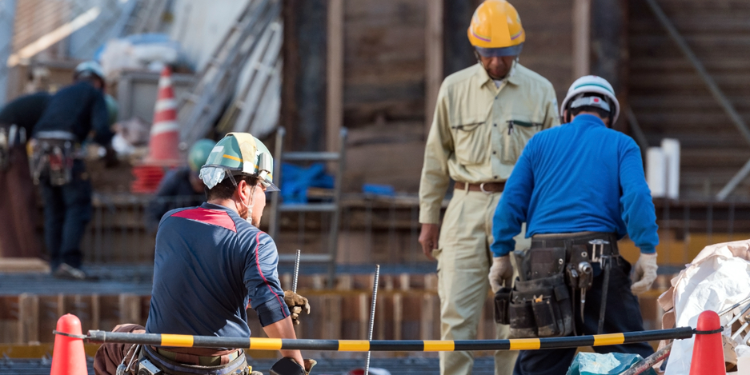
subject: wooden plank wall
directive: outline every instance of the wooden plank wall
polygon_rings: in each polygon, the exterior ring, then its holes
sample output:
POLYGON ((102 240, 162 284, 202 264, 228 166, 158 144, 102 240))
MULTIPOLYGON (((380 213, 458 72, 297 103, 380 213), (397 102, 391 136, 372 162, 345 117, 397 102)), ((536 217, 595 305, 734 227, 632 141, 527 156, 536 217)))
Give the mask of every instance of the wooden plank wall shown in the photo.
MULTIPOLYGON (((391 184, 400 192, 418 192, 426 134, 425 114, 426 36, 428 9, 426 1, 402 0, 364 0, 344 3, 344 125, 351 130, 348 150, 346 182, 348 190, 359 190, 364 183, 391 184)), ((548 78, 553 84, 561 100, 572 80, 572 0, 549 1, 529 0, 515 3, 527 32, 527 40, 520 62, 548 78)), ((466 46, 457 45, 458 34, 465 39, 471 13, 463 24, 458 24, 452 11, 456 6, 446 1, 443 26, 446 54, 452 51, 465 51, 466 46)), ((444 74, 449 74, 474 62, 470 54, 467 59, 446 58, 444 74)))
MULTIPOLYGON (((709 192, 714 196, 750 157, 750 148, 705 86, 694 69, 662 27, 644 1, 629 1, 630 100, 634 112, 645 132, 651 146, 658 146, 664 137, 680 139, 682 147, 681 172, 681 197, 706 197, 709 192)), ((731 0, 659 0, 658 3, 746 122, 750 121, 750 2, 731 0)), ((743 198, 750 196, 748 180, 734 193, 743 198)))

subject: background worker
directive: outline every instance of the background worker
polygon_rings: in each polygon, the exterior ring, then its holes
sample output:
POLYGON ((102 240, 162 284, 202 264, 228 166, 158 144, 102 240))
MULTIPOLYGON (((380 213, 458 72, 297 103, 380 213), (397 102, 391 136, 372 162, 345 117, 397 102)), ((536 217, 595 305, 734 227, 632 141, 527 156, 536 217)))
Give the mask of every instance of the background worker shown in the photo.
MULTIPOLYGON (((517 159, 529 138, 540 131, 559 124, 554 89, 549 81, 518 63, 518 57, 526 38, 518 13, 507 1, 489 0, 482 3, 475 12, 468 33, 469 40, 475 48, 478 64, 453 74, 445 79, 440 88, 433 122, 428 135, 420 186, 420 221, 422 227, 419 239, 425 256, 438 260, 439 295, 441 306, 441 337, 445 340, 461 340, 476 339, 479 321, 487 297, 488 285, 486 277, 491 261, 489 245, 492 241, 490 229, 491 216, 517 159), (455 181, 454 193, 445 215, 441 230, 439 224, 441 206, 451 178, 455 181)), ((440 352, 440 374, 471 374, 473 366, 473 354, 469 352, 440 352)), ((496 375, 511 374, 516 352, 499 352, 495 354, 496 375)), ((498 338, 507 338, 507 326, 498 326, 498 338)))
POLYGON ((205 201, 204 185, 199 177, 200 168, 205 164, 209 154, 217 142, 207 139, 201 139, 192 146, 188 152, 188 166, 175 169, 168 171, 160 183, 156 193, 149 203, 145 216, 147 228, 153 232, 156 231, 159 221, 165 213, 175 208, 196 206, 205 201))
MULTIPOLYGON (((226 337, 250 337, 246 309, 249 303, 256 312, 266 334, 272 338, 296 338, 292 323, 304 307, 309 311, 307 300, 289 291, 282 292, 277 269, 278 255, 274 240, 258 229, 265 204, 265 191, 278 191, 272 180, 273 160, 267 148, 249 133, 230 133, 214 147, 200 173, 200 177, 207 189, 207 202, 199 206, 169 211, 161 220, 156 239, 153 291, 145 332, 226 337)), ((243 349, 228 348, 224 350, 142 346, 142 357, 166 373, 188 373, 199 374, 234 373, 248 368, 243 349), (175 367, 167 371, 170 361, 175 367)), ((303 375, 309 373, 315 361, 304 361, 298 350, 280 350, 283 357, 271 370, 278 375, 303 375)), ((124 359, 127 347, 104 346, 97 354, 96 365, 98 373, 110 373, 124 359)), ((130 330, 143 328, 131 325, 130 330)))
MULTIPOLYGON (((491 247, 495 258, 489 276, 494 288, 514 275, 508 255, 514 248, 513 236, 520 230, 522 222, 527 222, 527 235, 532 236, 531 253, 564 246, 569 254, 577 249, 594 267, 593 287, 587 293, 581 321, 579 311, 574 312, 577 334, 589 335, 598 333, 600 307, 604 292, 602 284, 605 275, 596 259, 590 241, 600 239, 608 241, 603 248, 603 255, 611 256, 611 269, 602 334, 644 330, 637 295, 648 290, 655 279, 657 270, 655 247, 658 243, 655 209, 644 175, 640 150, 631 138, 610 128, 618 117, 620 108, 611 85, 601 77, 585 76, 573 83, 562 105, 562 117, 568 124, 539 134, 529 141, 506 185, 505 191, 493 218, 493 233, 495 240, 491 247), (642 252, 635 266, 635 283, 631 284, 629 276, 631 265, 618 255, 617 240, 628 234, 642 252)), ((515 369, 515 375, 565 374, 573 359, 576 349, 521 351, 515 369)), ((594 348, 598 352, 615 352, 636 353, 646 357, 654 352, 647 343, 594 348)), ((574 299, 573 306, 580 306, 580 299, 574 299)), ((518 273, 527 273, 523 268, 518 273)))
POLYGON ((47 106, 50 96, 47 92, 40 92, 15 99, 0 110, 0 191, 5 192, 0 197, 0 217, 6 218, 0 228, 0 257, 41 257, 41 245, 36 234, 37 216, 37 206, 34 185, 30 174, 26 146, 27 139, 31 137, 34 127, 47 106))
POLYGON ((100 65, 92 61, 79 64, 74 71, 74 83, 60 90, 50 98, 49 103, 34 129, 32 172, 40 184, 45 211, 45 240, 50 257, 50 266, 55 277, 82 280, 88 277, 80 268, 83 258, 80 245, 86 226, 90 220, 92 208, 92 188, 84 163, 80 145, 86 140, 90 132, 94 132, 93 141, 107 148, 108 166, 114 155, 109 145, 114 134, 111 130, 110 114, 104 94, 105 79, 100 65))

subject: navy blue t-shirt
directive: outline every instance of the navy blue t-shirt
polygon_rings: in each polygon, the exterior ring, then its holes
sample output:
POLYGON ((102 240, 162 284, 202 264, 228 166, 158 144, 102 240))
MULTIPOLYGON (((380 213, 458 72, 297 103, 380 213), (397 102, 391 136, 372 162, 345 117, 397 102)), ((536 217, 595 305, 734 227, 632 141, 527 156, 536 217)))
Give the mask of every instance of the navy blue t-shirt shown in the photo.
POLYGON ((257 313, 263 327, 288 317, 290 312, 284 301, 277 270, 278 254, 274 241, 266 234, 240 217, 235 211, 219 205, 205 203, 200 206, 173 210, 166 213, 159 224, 156 241, 153 290, 146 330, 150 333, 159 333, 231 337, 249 337, 251 333, 247 323, 246 306, 250 303, 257 313))

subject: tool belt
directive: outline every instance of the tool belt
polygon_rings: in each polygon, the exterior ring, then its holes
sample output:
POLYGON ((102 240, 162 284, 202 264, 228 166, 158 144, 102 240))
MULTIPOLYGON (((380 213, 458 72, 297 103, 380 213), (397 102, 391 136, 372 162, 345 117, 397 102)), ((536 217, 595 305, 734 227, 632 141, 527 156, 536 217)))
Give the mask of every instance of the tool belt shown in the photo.
POLYGON ((70 183, 73 178, 73 167, 75 159, 80 159, 80 148, 75 141, 73 134, 66 132, 55 131, 51 132, 41 132, 31 141, 30 148, 31 157, 30 161, 32 174, 35 184, 42 180, 47 181, 53 186, 61 186, 70 183))
POLYGON ((454 186, 454 190, 458 190, 479 191, 487 194, 504 192, 505 182, 488 182, 476 184, 465 183, 456 181, 454 186))
POLYGON ((219 357, 222 358, 222 364, 218 365, 205 365, 181 363, 167 357, 162 353, 170 353, 178 355, 185 353, 176 353, 159 348, 160 349, 145 345, 141 350, 137 367, 138 370, 137 375, 249 375, 252 371, 247 363, 244 351, 240 350, 233 350, 229 352, 236 354, 232 360, 224 364, 223 357, 230 357, 226 354, 219 356, 198 356, 185 354, 195 358, 190 359, 191 362, 203 358, 219 357))
POLYGON ((574 306, 574 289, 590 289, 595 275, 602 271, 597 267, 603 256, 613 258, 619 256, 616 234, 611 233, 589 232, 567 234, 535 235, 532 239, 532 245, 530 250, 513 252, 519 274, 513 289, 503 288, 496 293, 495 300, 496 321, 501 324, 510 324, 510 336, 519 338, 538 337, 557 337, 570 335, 576 329, 573 316, 574 306))

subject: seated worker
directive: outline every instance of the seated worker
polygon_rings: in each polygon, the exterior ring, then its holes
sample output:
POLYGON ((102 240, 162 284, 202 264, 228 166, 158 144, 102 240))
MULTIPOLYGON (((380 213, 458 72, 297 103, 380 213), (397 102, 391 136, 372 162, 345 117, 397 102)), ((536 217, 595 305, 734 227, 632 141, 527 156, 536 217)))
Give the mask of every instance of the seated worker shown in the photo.
MULTIPOLYGON (((527 222, 527 235, 532 237, 531 249, 514 253, 519 276, 510 297, 508 315, 514 337, 546 337, 642 331, 643 325, 637 295, 648 290, 655 279, 657 269, 655 247, 658 243, 656 216, 650 192, 645 179, 639 147, 630 137, 610 128, 618 118, 620 108, 611 85, 601 77, 585 76, 574 82, 562 104, 561 113, 566 124, 537 134, 528 143, 506 184, 505 191, 494 214, 492 233, 495 239, 491 246, 494 258, 489 277, 493 290, 497 292, 503 283, 509 287, 513 273, 509 255, 514 248, 514 237, 519 231, 523 222, 527 222), (620 256, 616 242, 628 234, 642 253, 635 266, 635 284, 630 279, 631 264, 620 256)), ((572 362, 577 349, 521 351, 514 369, 514 375, 564 375, 572 362)), ((598 353, 636 353, 644 357, 651 355, 654 350, 646 343, 594 347, 598 353)))
POLYGON ((200 139, 190 148, 188 154, 188 166, 168 171, 162 180, 154 196, 148 204, 145 215, 146 226, 151 232, 155 232, 161 219, 165 213, 173 209, 199 205, 205 201, 204 185, 199 177, 199 170, 205 164, 209 154, 217 142, 207 139, 200 139))
MULTIPOLYGON (((289 291, 282 291, 277 271, 278 253, 273 239, 258 229, 265 203, 265 191, 279 191, 272 182, 273 159, 267 148, 249 133, 230 133, 214 147, 200 173, 200 177, 207 189, 207 202, 199 206, 173 210, 165 214, 159 225, 156 239, 153 290, 145 331, 149 333, 249 338, 251 333, 247 323, 247 304, 255 310, 266 334, 271 338, 295 339, 293 320, 297 321, 303 308, 310 309, 306 299, 289 291)), ((128 353, 130 345, 105 344, 97 352, 94 366, 97 374, 115 374, 118 365, 129 363, 134 354, 138 360, 130 370, 153 366, 166 374, 250 374, 243 349, 225 348, 207 349, 191 348, 140 346, 128 353)), ((299 350, 280 350, 283 358, 272 367, 271 375, 307 375, 316 361, 304 360, 299 350)), ((133 324, 116 328, 120 332, 134 332, 144 328, 133 324)))

